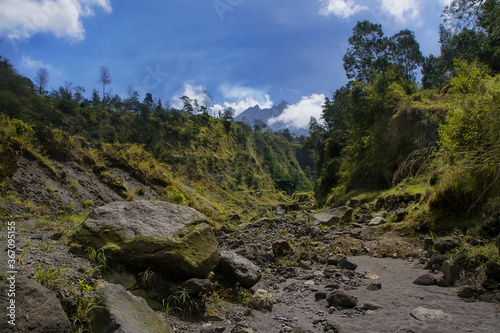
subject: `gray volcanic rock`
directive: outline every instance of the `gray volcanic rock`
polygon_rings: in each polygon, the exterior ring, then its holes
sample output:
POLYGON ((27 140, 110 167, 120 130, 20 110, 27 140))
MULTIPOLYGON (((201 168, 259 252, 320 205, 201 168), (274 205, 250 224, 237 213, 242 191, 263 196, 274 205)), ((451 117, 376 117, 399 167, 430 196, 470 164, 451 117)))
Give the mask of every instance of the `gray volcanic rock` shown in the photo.
POLYGON ((92 322, 92 327, 94 332, 109 333, 144 333, 157 332, 174 333, 173 329, 168 325, 163 318, 152 310, 142 298, 133 295, 127 291, 121 285, 109 284, 107 283, 97 290, 104 301, 104 305, 94 309, 94 314, 92 322))
POLYGON ((47 333, 61 333, 70 332, 70 323, 62 307, 54 293, 33 280, 18 276, 15 282, 17 288, 15 298, 15 305, 15 327, 7 322, 12 319, 9 315, 11 311, 9 309, 10 301, 7 297, 8 294, 1 287, 0 300, 2 307, 2 313, 5 314, 0 321, 0 332, 24 332, 47 333))
POLYGON ((81 224, 74 237, 78 241, 86 247, 91 247, 104 250, 111 264, 120 264, 134 272, 140 272, 145 270, 149 267, 170 279, 188 279, 194 277, 204 278, 218 264, 220 257, 220 249, 215 236, 213 225, 206 217, 194 209, 165 202, 141 201, 132 202, 114 202, 98 208, 93 211, 85 222, 81 224))
POLYGON ((351 222, 353 212, 352 208, 346 206, 342 206, 337 208, 331 209, 318 213, 314 215, 315 223, 321 225, 330 227, 336 225, 343 223, 347 223, 351 222))
POLYGON ((222 251, 219 264, 216 268, 216 271, 224 276, 228 280, 235 283, 238 283, 245 288, 251 288, 259 281, 262 275, 260 268, 244 257, 230 251, 222 251))

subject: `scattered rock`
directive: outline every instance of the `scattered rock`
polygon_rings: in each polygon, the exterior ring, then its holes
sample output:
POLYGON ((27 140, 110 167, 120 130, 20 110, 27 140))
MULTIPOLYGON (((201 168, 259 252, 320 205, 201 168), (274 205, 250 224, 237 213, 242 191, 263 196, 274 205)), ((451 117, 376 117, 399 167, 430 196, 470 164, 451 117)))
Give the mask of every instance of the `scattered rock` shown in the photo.
POLYGON ((286 213, 286 211, 285 210, 280 208, 280 209, 277 210, 276 215, 281 216, 285 215, 286 213))
POLYGON ((371 226, 376 226, 387 223, 387 221, 382 217, 375 217, 370 221, 368 225, 371 226))
MULTIPOLYGON (((35 281, 23 277, 17 276, 14 284, 16 285, 13 289, 17 288, 15 298, 15 305, 11 305, 7 290, 2 287, 0 295, 0 302, 2 305, 2 313, 4 313, 0 322, 0 332, 22 332, 53 333, 70 332, 70 323, 56 296, 52 292, 35 281), (15 326, 10 325, 7 321, 15 319, 15 326)), ((6 289, 10 284, 7 274, 6 289)))
POLYGON ((461 286, 461 287, 457 289, 457 296, 461 298, 470 298, 474 297, 475 293, 475 291, 471 286, 465 285, 466 286, 461 286))
POLYGON ((287 256, 293 254, 293 250, 290 244, 285 240, 277 240, 279 241, 275 241, 272 245, 273 254, 277 257, 287 256))
POLYGON ((251 257, 256 257, 266 255, 266 251, 262 245, 258 243, 253 243, 251 244, 245 244, 244 248, 245 248, 246 253, 251 257))
POLYGON ((327 321, 323 328, 323 332, 328 333, 341 333, 342 331, 340 325, 334 322, 330 321, 327 321))
POLYGON ((346 308, 354 308, 357 304, 357 300, 355 297, 348 294, 342 291, 338 290, 334 290, 334 291, 330 293, 327 299, 328 305, 330 306, 346 308))
POLYGON ((230 251, 221 251, 221 258, 219 264, 216 268, 216 272, 220 273, 226 280, 236 283, 240 283, 241 286, 245 288, 251 288, 259 281, 262 275, 260 268, 244 257, 230 251))
POLYGON ((425 238, 424 241, 424 250, 427 251, 434 245, 434 240, 433 242, 432 238, 425 238))
POLYGON ((353 210, 352 208, 345 206, 340 207, 328 210, 315 214, 314 217, 316 224, 319 224, 330 227, 335 225, 344 224, 351 222, 353 210))
POLYGON ((161 332, 174 333, 172 329, 165 321, 162 317, 152 310, 142 298, 134 296, 120 285, 106 283, 97 290, 104 301, 103 305, 94 309, 92 324, 93 331, 107 333, 117 332, 124 333, 138 333, 161 332))
POLYGON ((246 327, 242 325, 236 325, 231 331, 231 333, 253 333, 255 332, 252 328, 246 327))
POLYGON ((315 295, 315 299, 316 301, 326 299, 327 297, 327 296, 326 292, 316 292, 315 295))
POLYGON ((368 302, 364 303, 362 308, 365 310, 370 310, 372 311, 377 310, 381 308, 380 305, 371 302, 368 302))
POLYGON ((357 265, 349 261, 347 258, 343 258, 343 259, 339 261, 337 265, 338 267, 350 270, 355 270, 357 267, 357 265))
POLYGON ((485 274, 487 279, 490 279, 500 282, 500 264, 499 264, 495 262, 488 262, 485 266, 485 274))
POLYGON ((273 295, 268 291, 262 289, 258 289, 254 294, 251 299, 251 304, 254 309, 258 310, 262 310, 264 309, 272 312, 274 299, 273 301, 273 295))
POLYGON ((449 236, 445 236, 447 237, 442 237, 437 239, 434 244, 433 249, 439 253, 444 254, 451 250, 452 250, 460 246, 460 240, 455 237, 449 236))
POLYGON ((460 279, 460 274, 462 270, 459 265, 455 263, 456 262, 450 260, 446 260, 441 267, 440 270, 451 284, 453 284, 460 279))
POLYGON ((122 265, 133 272, 143 272, 150 266, 157 272, 171 279, 186 279, 194 277, 204 278, 217 264, 220 258, 220 251, 211 222, 203 215, 192 208, 159 201, 135 201, 131 202, 114 202, 98 208, 91 213, 86 221, 81 224, 75 235, 75 239, 85 246, 97 249, 104 249, 109 263, 122 265))
POLYGON ((368 272, 368 274, 367 272, 364 276, 365 279, 374 280, 380 279, 379 278, 379 276, 373 273, 368 272))
POLYGON ((374 291, 382 289, 382 287, 381 283, 377 282, 372 282, 374 283, 370 283, 367 287, 367 291, 368 290, 374 291))
POLYGON ((440 319, 446 316, 446 315, 443 311, 439 310, 428 309, 423 307, 418 307, 414 309, 410 313, 413 318, 414 318, 420 321, 423 321, 431 319, 440 319))
POLYGON ((434 275, 430 274, 427 273, 427 274, 422 275, 416 279, 413 283, 413 284, 418 285, 428 286, 437 284, 436 283, 436 280, 434 275))
POLYGON ((213 293, 213 286, 211 281, 207 279, 203 279, 193 278, 182 283, 182 288, 187 288, 192 295, 197 296, 205 295, 209 295, 213 293))

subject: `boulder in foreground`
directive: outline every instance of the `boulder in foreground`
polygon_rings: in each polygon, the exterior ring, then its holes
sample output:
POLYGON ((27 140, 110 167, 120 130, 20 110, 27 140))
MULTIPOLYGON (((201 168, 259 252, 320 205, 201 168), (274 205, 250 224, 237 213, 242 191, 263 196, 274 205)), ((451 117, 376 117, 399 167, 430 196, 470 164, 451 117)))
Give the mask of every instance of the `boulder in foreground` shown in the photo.
POLYGON ((85 247, 91 247, 104 250, 111 265, 118 264, 133 272, 142 272, 149 268, 169 279, 187 279, 195 277, 204 278, 218 264, 220 257, 220 249, 215 236, 213 225, 205 216, 192 208, 173 204, 167 202, 145 201, 136 201, 132 202, 116 202, 105 205, 94 210, 85 222, 81 224, 74 237, 78 241, 85 247))

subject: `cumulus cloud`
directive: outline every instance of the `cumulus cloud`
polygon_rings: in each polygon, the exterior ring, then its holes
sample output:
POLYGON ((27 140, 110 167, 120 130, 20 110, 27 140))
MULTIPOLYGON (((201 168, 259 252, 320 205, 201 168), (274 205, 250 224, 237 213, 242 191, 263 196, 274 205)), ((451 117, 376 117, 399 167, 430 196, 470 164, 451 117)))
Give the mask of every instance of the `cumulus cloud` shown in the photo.
POLYGON ((68 37, 76 41, 85 39, 85 31, 81 19, 83 17, 94 16, 94 8, 100 8, 109 13, 112 9, 110 4, 110 0, 55 0, 51 1, 45 0, 41 1, 37 0, 2 0, 2 9, 0 12, 0 35, 15 40, 29 38, 39 32, 48 32, 52 33, 57 37, 68 37))
POLYGON ((420 13, 421 5, 421 0, 380 0, 381 4, 381 9, 387 12, 396 18, 396 20, 402 23, 409 19, 414 20, 418 18, 420 13))
POLYGON ((44 63, 43 61, 39 60, 32 59, 31 57, 24 55, 22 57, 20 66, 24 68, 29 69, 36 70, 40 68, 46 68, 49 72, 53 74, 60 75, 60 72, 53 67, 52 65, 44 63))
POLYGON ((181 97, 186 96, 193 100, 197 100, 199 104, 202 104, 204 100, 204 91, 207 91, 203 85, 196 85, 192 82, 186 82, 181 90, 172 98, 174 101, 172 106, 178 109, 182 109, 184 103, 180 99, 181 97))
MULTIPOLYGON (((231 106, 235 111, 235 115, 237 115, 249 108, 257 105, 263 109, 273 107, 273 102, 269 95, 262 90, 250 87, 246 87, 237 85, 222 85, 219 89, 223 102, 215 103, 214 105, 210 105, 213 112, 215 114, 231 106)), ((197 100, 200 105, 203 104, 205 87, 202 85, 198 85, 192 82, 186 82, 181 90, 172 97, 174 107, 178 109, 182 109, 183 103, 180 99, 181 97, 186 96, 193 100, 197 100)))
POLYGON ((250 87, 246 87, 235 85, 223 85, 219 88, 225 100, 222 105, 217 105, 223 108, 232 107, 235 111, 236 116, 249 108, 258 105, 261 109, 273 107, 273 102, 268 94, 267 94, 262 90, 250 87))
POLYGON ((359 5, 353 0, 319 0, 322 2, 322 6, 320 10, 320 14, 327 16, 331 14, 343 18, 347 18, 361 11, 368 9, 366 6, 359 5))
POLYGON ((307 129, 309 125, 310 117, 312 116, 318 119, 320 118, 323 110, 322 106, 325 101, 325 94, 313 94, 309 96, 302 97, 301 101, 298 103, 287 107, 279 117, 269 119, 269 124, 271 125, 277 122, 284 122, 287 126, 294 127, 300 129, 304 128, 307 129))

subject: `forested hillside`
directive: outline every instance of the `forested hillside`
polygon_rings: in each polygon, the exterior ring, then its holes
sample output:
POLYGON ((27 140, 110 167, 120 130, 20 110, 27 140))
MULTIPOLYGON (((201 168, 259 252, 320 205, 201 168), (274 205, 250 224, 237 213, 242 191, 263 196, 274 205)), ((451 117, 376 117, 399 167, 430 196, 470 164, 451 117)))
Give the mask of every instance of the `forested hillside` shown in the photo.
MULTIPOLYGON (((332 205, 363 193, 385 190, 397 185, 401 189, 411 186, 428 195, 430 212, 451 212, 462 217, 472 212, 480 212, 486 205, 491 209, 499 204, 500 150, 500 75, 500 6, 497 1, 454 1, 444 12, 445 24, 440 27, 441 55, 424 57, 412 32, 404 29, 390 38, 384 35, 382 26, 366 21, 357 23, 349 40, 350 47, 344 57, 344 67, 350 82, 337 90, 331 98, 326 100, 322 117, 325 127, 312 118, 308 146, 319 154, 318 175, 315 192, 318 203, 332 205), (417 68, 421 68, 421 83, 417 74, 417 68)), ((436 216, 431 214, 434 218, 420 216, 422 223, 436 220, 436 216)))
MULTIPOLYGON (((117 178, 108 171, 114 164, 139 174, 146 186, 149 182, 161 186, 163 199, 193 206, 211 216, 226 215, 233 210, 237 211, 256 193, 270 203, 286 194, 312 189, 314 166, 313 156, 289 136, 281 136, 269 131, 254 130, 248 125, 232 121, 230 116, 214 117, 209 115, 206 109, 197 112, 189 107, 179 110, 163 106, 161 100, 154 100, 149 93, 141 103, 136 92, 123 101, 118 97, 101 99, 95 90, 91 101, 82 96, 84 89, 70 84, 50 92, 44 90, 43 84, 35 84, 27 78, 20 76, 6 58, 0 60, 0 109, 2 125, 2 162, 6 162, 10 152, 15 150, 21 157, 27 149, 40 160, 47 160, 57 166, 57 160, 67 161, 72 158, 86 163, 87 171, 96 173, 100 177, 117 178)), ((133 189, 128 189, 123 181, 116 179, 110 181, 124 187, 121 191, 122 197, 134 199, 133 189)), ((87 198, 81 197, 80 202, 71 204, 81 208, 87 198)), ((10 188, 6 179, 3 188, 10 188)), ((193 102, 185 99, 188 104, 193 102)))

